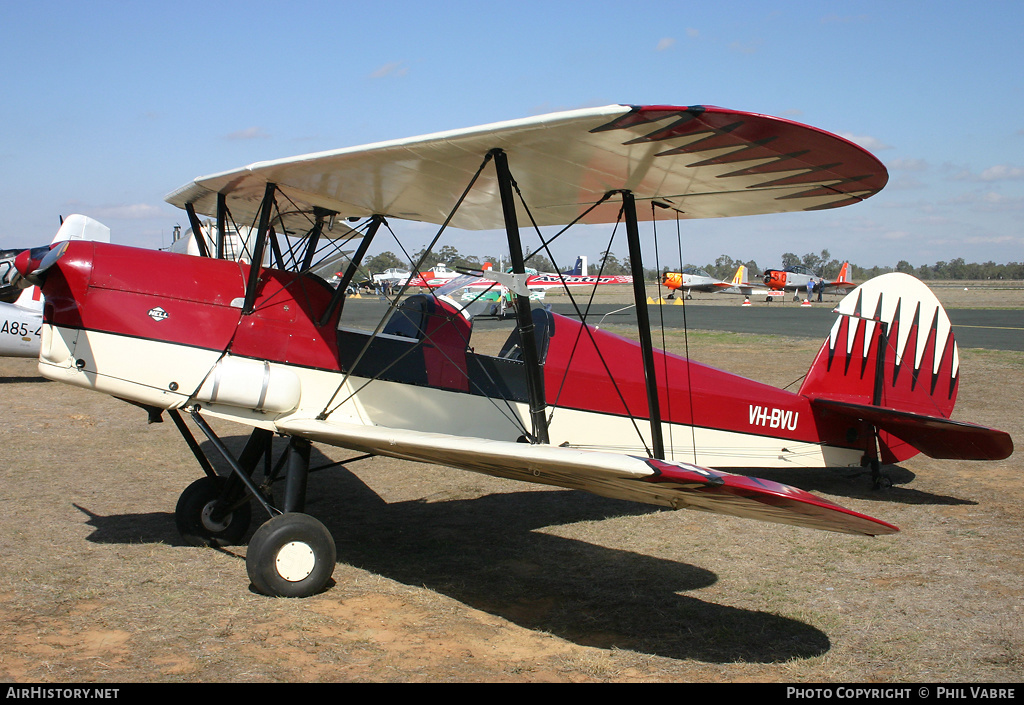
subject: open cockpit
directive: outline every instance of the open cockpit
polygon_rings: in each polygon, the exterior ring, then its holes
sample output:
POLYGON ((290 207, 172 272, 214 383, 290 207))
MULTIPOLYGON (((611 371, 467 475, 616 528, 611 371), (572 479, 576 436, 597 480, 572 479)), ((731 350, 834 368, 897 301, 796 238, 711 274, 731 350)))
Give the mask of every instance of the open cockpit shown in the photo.
MULTIPOLYGON (((513 401, 527 401, 526 378, 518 329, 513 329, 496 356, 475 353, 471 346, 473 322, 463 309, 446 297, 417 294, 405 299, 394 309, 378 333, 341 326, 338 330, 339 363, 342 371, 360 377, 439 388, 498 397, 513 401)), ((543 362, 554 327, 552 313, 538 307, 533 313, 539 359, 543 362)))

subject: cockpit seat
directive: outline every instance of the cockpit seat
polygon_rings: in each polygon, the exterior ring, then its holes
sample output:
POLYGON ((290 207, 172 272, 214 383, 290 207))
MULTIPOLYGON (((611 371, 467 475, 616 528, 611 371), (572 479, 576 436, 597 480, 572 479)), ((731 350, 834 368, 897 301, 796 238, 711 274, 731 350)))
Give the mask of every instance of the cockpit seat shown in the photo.
MULTIPOLYGON (((550 339, 554 333, 554 321, 553 316, 549 310, 541 308, 534 308, 531 314, 534 325, 534 333, 539 361, 542 365, 545 360, 550 339)), ((500 350, 498 357, 513 360, 522 360, 522 350, 519 332, 517 327, 512 332, 500 350)))

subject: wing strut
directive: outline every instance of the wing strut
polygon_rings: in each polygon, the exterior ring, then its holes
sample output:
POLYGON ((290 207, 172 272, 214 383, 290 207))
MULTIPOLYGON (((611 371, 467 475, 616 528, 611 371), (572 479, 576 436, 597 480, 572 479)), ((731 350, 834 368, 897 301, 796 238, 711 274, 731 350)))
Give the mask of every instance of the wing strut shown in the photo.
POLYGON ((227 224, 227 206, 226 195, 222 193, 218 193, 217 198, 217 227, 216 250, 216 259, 225 259, 225 235, 227 224))
POLYGON ((347 289, 356 274, 364 256, 375 236, 380 226, 385 220, 383 216, 376 215, 371 218, 369 230, 364 234, 359 245, 333 295, 331 301, 319 322, 320 327, 327 324, 336 309, 344 307, 347 289))
MULTIPOLYGON (((548 444, 549 440, 545 410, 546 406, 543 378, 535 341, 535 329, 530 308, 530 298, 517 293, 515 310, 521 343, 522 355, 527 377, 527 386, 533 435, 538 442, 548 444)), ((491 152, 494 158, 513 274, 525 274, 525 264, 513 193, 513 182, 505 152, 497 148, 491 152)))
POLYGON ((629 254, 637 316, 637 323, 644 368, 651 429, 653 456, 658 459, 666 459, 662 432, 661 417, 649 316, 647 302, 635 199, 632 191, 624 190, 620 192, 623 198, 629 254))
POLYGON ((185 209, 188 216, 195 240, 201 256, 208 258, 209 254, 205 239, 200 222, 193 206, 191 203, 187 203, 185 209))
POLYGON ((264 251, 270 226, 271 212, 273 207, 276 188, 276 184, 267 182, 260 212, 260 221, 251 261, 249 276, 246 287, 246 293, 242 311, 243 316, 252 314, 255 306, 257 291, 256 291, 263 259, 264 251))

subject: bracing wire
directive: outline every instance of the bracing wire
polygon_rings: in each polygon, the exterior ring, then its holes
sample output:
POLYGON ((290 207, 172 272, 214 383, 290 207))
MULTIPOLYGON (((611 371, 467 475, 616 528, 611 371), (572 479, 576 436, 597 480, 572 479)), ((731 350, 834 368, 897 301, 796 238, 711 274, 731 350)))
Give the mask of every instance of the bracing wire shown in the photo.
MULTIPOLYGON (((350 369, 345 372, 343 377, 320 413, 317 418, 325 419, 340 406, 331 407, 341 390, 348 382, 352 375, 352 370, 356 368, 370 347, 372 341, 381 331, 386 321, 408 289, 412 278, 404 283, 395 297, 389 304, 388 310, 378 323, 372 335, 357 356, 350 369)), ((457 200, 454 206, 439 228, 436 234, 414 267, 414 271, 418 271, 472 189, 483 170, 492 158, 492 154, 488 152, 484 158, 463 192, 457 200)))
MULTIPOLYGON (((657 228, 656 208, 657 204, 652 199, 651 204, 652 225, 656 268, 657 276, 660 277, 661 270, 657 228)), ((666 407, 669 419, 669 454, 674 460, 674 424, 670 421, 673 417, 672 410, 672 393, 666 393, 666 407)), ((661 339, 661 347, 663 351, 667 350, 664 314, 664 306, 658 305, 661 339)), ((669 375, 668 357, 662 354, 662 363, 666 389, 671 391, 671 382, 669 375)), ((660 283, 658 287, 659 303, 661 299, 660 283)))
MULTIPOLYGON (((691 368, 688 340, 687 308, 684 295, 683 302, 683 324, 684 356, 686 360, 687 394, 690 416, 691 440, 694 464, 698 464, 695 433, 696 423, 694 408, 691 368)), ((683 268, 683 262, 681 240, 681 229, 679 211, 676 210, 676 225, 677 245, 681 273, 683 268)))

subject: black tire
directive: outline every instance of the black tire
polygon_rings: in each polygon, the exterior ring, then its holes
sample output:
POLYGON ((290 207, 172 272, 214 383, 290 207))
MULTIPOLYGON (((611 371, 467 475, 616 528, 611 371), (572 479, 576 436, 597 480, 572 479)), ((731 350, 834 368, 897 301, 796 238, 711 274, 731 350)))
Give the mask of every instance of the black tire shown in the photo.
POLYGON ((226 478, 206 476, 195 481, 182 492, 175 509, 175 519, 178 530, 183 540, 192 545, 201 546, 221 546, 237 544, 246 533, 251 522, 251 507, 248 502, 238 507, 220 522, 213 522, 210 518, 210 514, 226 482, 226 478))
POLYGON ((258 592, 272 597, 307 597, 323 591, 331 577, 336 563, 336 547, 332 536, 323 524, 311 516, 300 513, 285 513, 272 518, 257 529, 249 543, 246 559, 247 574, 258 592))

